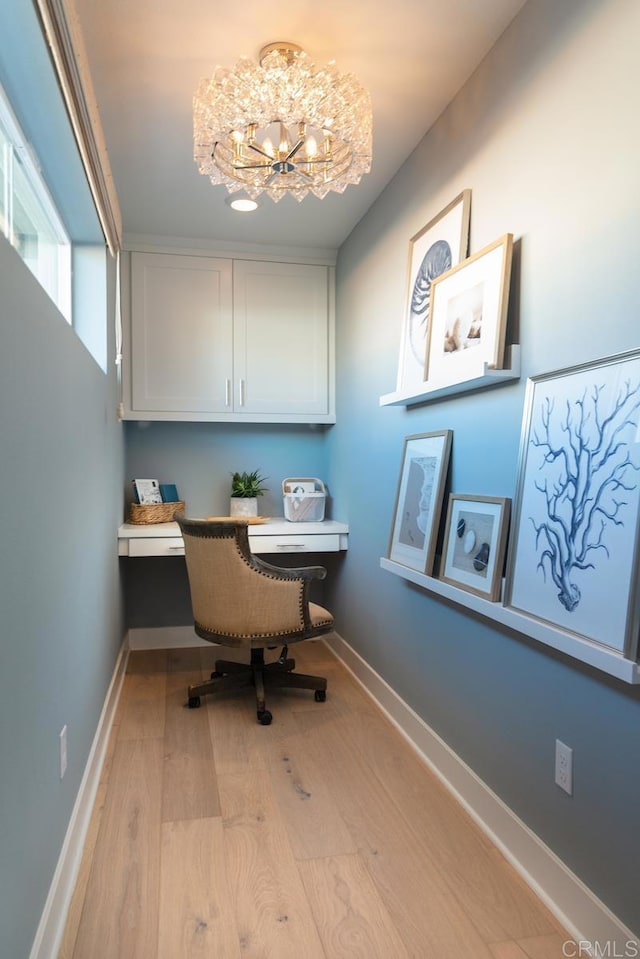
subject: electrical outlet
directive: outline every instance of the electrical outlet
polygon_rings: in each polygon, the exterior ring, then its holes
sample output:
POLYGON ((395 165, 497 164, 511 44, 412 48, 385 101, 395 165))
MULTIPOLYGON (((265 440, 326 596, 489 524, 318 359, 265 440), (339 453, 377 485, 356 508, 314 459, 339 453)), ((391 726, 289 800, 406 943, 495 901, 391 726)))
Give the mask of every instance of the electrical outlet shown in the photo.
POLYGON ((62 780, 65 774, 67 767, 67 725, 65 724, 59 734, 60 762, 60 779, 62 780))
POLYGON ((573 749, 557 739, 556 741, 555 762, 555 783, 567 793, 572 796, 573 790, 573 749))

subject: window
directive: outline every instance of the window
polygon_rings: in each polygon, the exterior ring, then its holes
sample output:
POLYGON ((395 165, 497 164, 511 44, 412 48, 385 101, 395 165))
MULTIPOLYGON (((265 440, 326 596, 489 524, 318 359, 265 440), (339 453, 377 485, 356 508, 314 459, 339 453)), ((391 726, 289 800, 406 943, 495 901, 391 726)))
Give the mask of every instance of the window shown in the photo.
POLYGON ((37 164, 3 91, 0 86, 0 229, 65 317, 71 324, 71 243, 42 177, 37 164))

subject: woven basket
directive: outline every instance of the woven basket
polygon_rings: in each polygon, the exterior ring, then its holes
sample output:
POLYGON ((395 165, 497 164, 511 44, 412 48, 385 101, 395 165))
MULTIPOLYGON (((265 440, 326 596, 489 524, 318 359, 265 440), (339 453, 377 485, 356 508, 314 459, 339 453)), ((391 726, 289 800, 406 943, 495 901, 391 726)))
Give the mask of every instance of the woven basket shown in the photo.
POLYGON ((153 524, 169 522, 173 521, 174 512, 184 511, 185 507, 184 501, 177 501, 179 502, 154 504, 131 504, 129 520, 132 524, 153 524))

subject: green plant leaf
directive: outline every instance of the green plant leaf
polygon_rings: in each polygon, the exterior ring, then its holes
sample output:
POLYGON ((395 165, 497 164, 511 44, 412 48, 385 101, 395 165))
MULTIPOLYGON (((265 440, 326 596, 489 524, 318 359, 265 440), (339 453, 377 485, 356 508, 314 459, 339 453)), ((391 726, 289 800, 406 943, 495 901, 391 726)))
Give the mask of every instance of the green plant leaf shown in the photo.
POLYGON ((263 485, 267 478, 261 474, 260 470, 255 470, 251 472, 236 472, 232 474, 232 485, 231 496, 235 498, 252 498, 262 495, 268 488, 263 485))

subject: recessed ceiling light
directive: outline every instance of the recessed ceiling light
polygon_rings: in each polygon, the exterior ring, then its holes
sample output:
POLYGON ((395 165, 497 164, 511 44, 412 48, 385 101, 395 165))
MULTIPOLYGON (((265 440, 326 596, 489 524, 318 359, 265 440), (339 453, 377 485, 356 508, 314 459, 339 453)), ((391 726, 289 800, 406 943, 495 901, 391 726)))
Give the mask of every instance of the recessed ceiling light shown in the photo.
POLYGON ((257 201, 247 197, 237 197, 229 196, 224 200, 232 209, 238 212, 251 212, 257 209, 259 205, 257 201))

